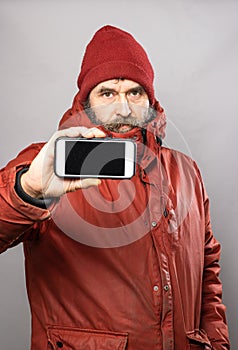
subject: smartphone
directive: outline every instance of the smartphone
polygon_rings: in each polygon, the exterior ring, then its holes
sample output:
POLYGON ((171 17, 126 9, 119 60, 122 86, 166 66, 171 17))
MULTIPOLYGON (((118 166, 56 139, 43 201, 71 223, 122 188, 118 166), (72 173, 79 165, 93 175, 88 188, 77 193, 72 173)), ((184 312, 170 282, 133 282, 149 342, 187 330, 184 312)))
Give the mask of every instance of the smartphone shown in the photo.
POLYGON ((56 176, 63 177, 76 178, 80 177, 84 178, 88 177, 105 178, 131 178, 135 173, 136 143, 130 139, 122 139, 96 138, 92 139, 60 137, 55 141, 55 157, 54 168, 56 176))

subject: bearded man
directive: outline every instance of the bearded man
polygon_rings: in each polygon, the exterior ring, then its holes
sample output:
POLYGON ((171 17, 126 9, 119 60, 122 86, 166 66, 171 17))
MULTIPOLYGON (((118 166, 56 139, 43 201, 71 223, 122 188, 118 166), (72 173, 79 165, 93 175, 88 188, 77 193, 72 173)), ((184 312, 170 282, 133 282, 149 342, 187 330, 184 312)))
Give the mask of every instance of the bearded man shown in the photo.
POLYGON ((23 241, 26 266, 26 280, 32 316, 32 350, 58 349, 121 350, 171 350, 200 349, 229 350, 228 332, 225 315, 225 307, 221 300, 222 286, 219 276, 220 245, 213 235, 210 222, 209 201, 196 163, 186 155, 162 146, 162 141, 165 135, 166 120, 164 111, 154 94, 153 82, 154 76, 153 69, 144 49, 129 33, 111 26, 105 26, 96 32, 86 49, 78 79, 78 92, 71 107, 62 118, 58 130, 47 143, 33 144, 23 151, 0 172, 0 248, 2 252, 23 241), (132 178, 123 180, 90 178, 82 179, 69 179, 57 177, 54 172, 54 150, 55 140, 63 136, 67 137, 132 139, 137 144, 136 171, 132 178))

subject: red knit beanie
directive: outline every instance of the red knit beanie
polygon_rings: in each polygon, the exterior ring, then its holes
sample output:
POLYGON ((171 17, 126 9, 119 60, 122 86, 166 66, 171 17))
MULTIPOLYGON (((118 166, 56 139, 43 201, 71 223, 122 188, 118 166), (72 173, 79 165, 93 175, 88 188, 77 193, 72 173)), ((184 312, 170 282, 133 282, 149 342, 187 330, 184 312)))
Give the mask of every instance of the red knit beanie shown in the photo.
POLYGON ((79 94, 81 103, 85 102, 90 92, 95 86, 104 81, 116 78, 122 78, 132 80, 143 86, 148 95, 150 101, 153 106, 154 100, 154 90, 153 86, 154 72, 146 53, 140 44, 135 40, 131 34, 112 26, 107 25, 97 31, 87 46, 82 63, 81 70, 78 80, 79 94))

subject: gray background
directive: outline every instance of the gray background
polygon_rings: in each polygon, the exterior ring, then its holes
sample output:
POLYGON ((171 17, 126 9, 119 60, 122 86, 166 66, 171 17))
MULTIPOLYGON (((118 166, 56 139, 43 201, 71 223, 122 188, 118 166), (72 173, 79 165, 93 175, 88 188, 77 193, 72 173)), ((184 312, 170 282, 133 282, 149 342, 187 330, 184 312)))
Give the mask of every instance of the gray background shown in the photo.
MULTIPOLYGON (((160 0, 134 1, 122 0, 118 1, 84 1, 9 1, 0 1, 0 40, 1 44, 0 65, 1 122, 0 153, 0 163, 1 167, 20 150, 32 142, 47 140, 54 131, 62 114, 69 108, 76 90, 76 81, 85 45, 98 28, 106 24, 116 25, 132 33, 143 44, 149 55, 156 74, 155 87, 157 96, 166 110, 168 118, 166 145, 180 150, 192 156, 197 162, 201 170, 211 202, 211 213, 214 232, 222 244, 223 248, 221 264, 224 289, 224 301, 227 306, 227 313, 233 350, 238 348, 237 325, 237 242, 236 219, 238 218, 237 201, 238 158, 235 143, 237 128, 238 35, 238 2, 226 0, 196 0, 164 1, 160 0)), ((0 350, 25 349, 29 348, 30 329, 30 316, 24 282, 24 262, 21 245, 0 256, 0 350)))

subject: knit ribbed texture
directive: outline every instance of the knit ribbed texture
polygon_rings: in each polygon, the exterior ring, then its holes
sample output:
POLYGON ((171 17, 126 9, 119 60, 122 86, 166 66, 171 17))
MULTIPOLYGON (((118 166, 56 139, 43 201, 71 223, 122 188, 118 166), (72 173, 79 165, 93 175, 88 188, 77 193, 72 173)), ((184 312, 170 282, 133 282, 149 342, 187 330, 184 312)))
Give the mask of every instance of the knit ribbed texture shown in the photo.
POLYGON ((132 35, 118 28, 107 25, 97 31, 87 46, 81 67, 81 71, 78 80, 78 86, 80 90, 80 96, 81 102, 85 102, 90 92, 95 86, 104 81, 116 78, 123 78, 135 81, 136 82, 143 86, 147 93, 152 105, 154 101, 154 90, 153 86, 154 72, 146 53, 140 44, 134 39, 132 35))

